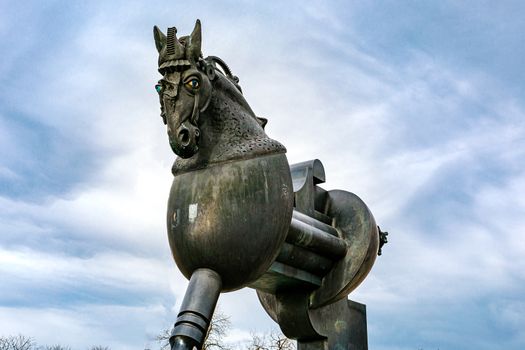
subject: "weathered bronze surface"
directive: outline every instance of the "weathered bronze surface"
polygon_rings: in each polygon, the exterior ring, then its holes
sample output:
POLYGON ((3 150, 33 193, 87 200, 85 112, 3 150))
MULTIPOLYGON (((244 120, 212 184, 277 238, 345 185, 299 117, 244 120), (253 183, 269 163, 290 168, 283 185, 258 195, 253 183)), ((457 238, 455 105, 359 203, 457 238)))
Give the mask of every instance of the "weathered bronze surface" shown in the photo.
POLYGON ((224 291, 236 290, 254 281, 264 273, 275 259, 286 236, 290 220, 293 200, 289 174, 284 171, 289 168, 284 154, 274 154, 238 161, 219 163, 204 169, 177 175, 173 183, 168 204, 168 225, 170 246, 177 265, 188 279, 194 270, 201 267, 209 268, 219 273, 221 277, 224 291))
POLYGON ((338 336, 337 324, 348 324, 351 311, 337 306, 347 303, 346 297, 368 274, 382 245, 386 242, 386 233, 379 231, 374 219, 366 205, 355 194, 338 190, 327 191, 318 186, 325 181, 324 169, 319 159, 289 166, 283 145, 265 135, 264 127, 267 121, 256 116, 243 97, 239 82, 224 61, 214 56, 203 57, 201 50, 201 26, 198 19, 192 34, 178 38, 176 27, 169 28, 166 35, 154 26, 155 45, 159 53, 158 69, 162 76, 155 88, 159 94, 162 121, 167 125, 169 144, 178 157, 171 168, 174 178, 168 202, 167 223, 170 247, 177 265, 190 282, 170 340, 172 349, 200 349, 220 293, 248 286, 257 289, 261 303, 287 336, 298 340, 301 349, 323 349, 334 344, 353 344, 355 349, 366 349, 366 316, 359 318, 361 330, 365 327, 365 346, 351 343, 352 335, 338 336), (329 313, 335 306, 339 311, 329 313))

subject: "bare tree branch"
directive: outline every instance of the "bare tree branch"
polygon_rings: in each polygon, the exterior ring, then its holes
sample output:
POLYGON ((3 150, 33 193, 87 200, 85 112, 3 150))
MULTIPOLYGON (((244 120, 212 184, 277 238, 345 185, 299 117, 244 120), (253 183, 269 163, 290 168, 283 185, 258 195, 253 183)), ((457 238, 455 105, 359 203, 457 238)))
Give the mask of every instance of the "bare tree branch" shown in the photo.
POLYGON ((268 341, 266 337, 267 336, 262 336, 255 333, 253 333, 249 344, 247 350, 271 350, 268 346, 268 341))
POLYGON ((166 328, 168 329, 164 329, 161 333, 157 335, 155 339, 160 345, 160 349, 163 350, 170 350, 169 337, 170 339, 171 333, 171 328, 166 328))
POLYGON ((227 333, 231 327, 231 323, 228 317, 218 310, 214 314, 207 333, 202 350, 231 350, 231 348, 224 344, 224 338, 226 337, 227 333))
POLYGON ((248 350, 296 350, 296 346, 294 341, 287 338, 283 335, 275 332, 272 332, 268 334, 252 334, 252 338, 248 345, 248 350))
POLYGON ((270 340, 272 345, 271 349, 278 350, 295 350, 296 348, 296 343, 292 340, 288 338, 287 339, 284 335, 273 332, 270 335, 270 340))
POLYGON ((25 336, 21 335, 15 336, 0 337, 0 350, 30 350, 35 346, 34 340, 30 337, 25 336))
POLYGON ((39 347, 39 350, 70 350, 72 349, 68 346, 64 346, 56 344, 57 345, 50 345, 52 346, 46 345, 48 346, 39 347))

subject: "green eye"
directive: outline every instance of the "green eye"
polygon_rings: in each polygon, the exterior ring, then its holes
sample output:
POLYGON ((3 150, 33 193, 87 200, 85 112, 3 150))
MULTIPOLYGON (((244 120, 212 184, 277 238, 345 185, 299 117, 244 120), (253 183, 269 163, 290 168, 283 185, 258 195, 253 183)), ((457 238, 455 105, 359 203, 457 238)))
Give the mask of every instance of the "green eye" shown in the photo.
POLYGON ((155 89, 159 94, 162 90, 162 86, 160 84, 156 84, 158 85, 155 85, 155 89))
POLYGON ((185 85, 188 89, 193 90, 198 89, 200 87, 200 83, 198 79, 194 78, 185 83, 185 85))

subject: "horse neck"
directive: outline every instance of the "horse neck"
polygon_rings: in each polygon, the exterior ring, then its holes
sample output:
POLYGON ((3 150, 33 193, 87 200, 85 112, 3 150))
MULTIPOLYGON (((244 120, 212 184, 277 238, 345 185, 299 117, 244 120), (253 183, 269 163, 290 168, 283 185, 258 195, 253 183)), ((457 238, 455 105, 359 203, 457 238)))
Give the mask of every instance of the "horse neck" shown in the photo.
POLYGON ((267 137, 263 129, 258 122, 253 112, 241 93, 226 77, 219 75, 213 82, 213 88, 210 102, 206 110, 202 112, 199 118, 199 127, 201 130, 201 138, 199 146, 199 152, 201 157, 207 157, 208 162, 220 161, 225 159, 233 157, 238 153, 249 153, 245 156, 249 156, 250 150, 238 149, 249 143, 257 139, 263 139, 267 137))
POLYGON ((203 133, 210 136, 204 138, 210 142, 210 146, 226 142, 229 140, 246 140, 266 137, 264 130, 257 121, 255 115, 244 98, 232 84, 228 85, 220 82, 214 86, 210 104, 203 114, 201 120, 203 133))

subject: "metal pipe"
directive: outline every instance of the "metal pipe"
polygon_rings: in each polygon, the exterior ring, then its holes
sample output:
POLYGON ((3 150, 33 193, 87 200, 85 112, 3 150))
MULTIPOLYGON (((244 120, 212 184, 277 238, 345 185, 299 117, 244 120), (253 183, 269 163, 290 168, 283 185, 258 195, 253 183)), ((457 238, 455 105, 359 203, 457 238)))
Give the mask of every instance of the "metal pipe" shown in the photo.
POLYGON ((323 222, 296 210, 294 210, 293 213, 293 218, 295 218, 305 223, 315 227, 333 236, 338 237, 338 233, 336 229, 333 227, 323 222))
POLYGON ((172 350, 193 350, 197 349, 198 343, 193 339, 188 337, 182 336, 178 335, 180 336, 172 336, 170 339, 170 346, 172 350))
POLYGON ((279 254, 275 261, 277 261, 285 264, 311 273, 321 277, 325 276, 333 265, 333 261, 325 257, 301 247, 285 242, 282 246, 279 254))
POLYGON ((291 223, 286 240, 286 242, 302 247, 330 258, 332 260, 337 260, 345 255, 347 250, 347 246, 344 240, 334 236, 312 225, 310 225, 293 217, 291 223))
POLYGON ((194 347, 201 350, 217 302, 222 288, 222 282, 220 277, 215 271, 208 269, 202 268, 194 271, 192 275, 181 306, 176 322, 170 338, 171 350, 194 350, 194 347))

